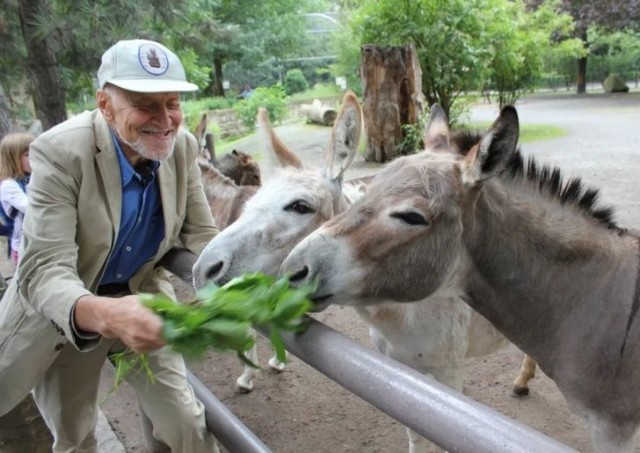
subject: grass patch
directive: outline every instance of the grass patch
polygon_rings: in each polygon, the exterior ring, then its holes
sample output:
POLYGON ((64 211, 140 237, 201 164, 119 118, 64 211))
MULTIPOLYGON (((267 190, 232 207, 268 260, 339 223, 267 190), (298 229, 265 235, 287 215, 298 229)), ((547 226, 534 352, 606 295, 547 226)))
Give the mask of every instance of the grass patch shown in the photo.
MULTIPOLYGON (((566 129, 556 126, 545 124, 525 124, 520 126, 520 132, 519 143, 528 143, 559 138, 568 135, 568 131, 566 129)), ((465 125, 465 127, 474 130, 485 130, 491 126, 492 122, 473 122, 465 125)))
POLYGON ((294 94, 290 97, 291 101, 312 101, 316 99, 331 97, 341 95, 342 91, 340 87, 334 84, 323 84, 317 83, 311 88, 303 92, 294 94))
POLYGON ((216 140, 215 145, 215 151, 216 157, 220 157, 231 152, 234 148, 245 152, 240 145, 243 139, 253 134, 249 134, 239 137, 226 139, 224 140, 216 140))

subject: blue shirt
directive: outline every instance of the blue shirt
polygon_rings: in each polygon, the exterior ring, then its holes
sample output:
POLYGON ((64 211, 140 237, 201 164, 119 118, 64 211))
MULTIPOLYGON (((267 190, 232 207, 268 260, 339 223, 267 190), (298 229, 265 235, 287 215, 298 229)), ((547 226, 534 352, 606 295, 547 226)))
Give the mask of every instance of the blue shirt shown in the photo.
POLYGON ((139 172, 135 170, 125 155, 118 140, 112 131, 112 137, 116 148, 121 172, 122 192, 122 201, 121 222, 116 242, 108 261, 107 267, 100 284, 124 283, 128 281, 142 265, 146 261, 155 255, 165 233, 164 221, 157 173, 160 163, 155 161, 148 161, 146 167, 139 172))

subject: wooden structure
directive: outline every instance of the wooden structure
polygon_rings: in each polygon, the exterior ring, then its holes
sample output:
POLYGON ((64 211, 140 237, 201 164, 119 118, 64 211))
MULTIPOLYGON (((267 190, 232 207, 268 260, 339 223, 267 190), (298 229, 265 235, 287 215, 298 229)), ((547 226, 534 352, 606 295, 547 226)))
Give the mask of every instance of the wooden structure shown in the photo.
POLYGON ((373 45, 365 45, 361 47, 361 75, 363 90, 363 108, 366 139, 365 160, 382 163, 397 157, 399 153, 397 149, 403 138, 402 125, 407 124, 416 125, 423 111, 424 99, 422 92, 421 76, 422 74, 415 48, 412 44, 403 46, 381 47, 373 45))

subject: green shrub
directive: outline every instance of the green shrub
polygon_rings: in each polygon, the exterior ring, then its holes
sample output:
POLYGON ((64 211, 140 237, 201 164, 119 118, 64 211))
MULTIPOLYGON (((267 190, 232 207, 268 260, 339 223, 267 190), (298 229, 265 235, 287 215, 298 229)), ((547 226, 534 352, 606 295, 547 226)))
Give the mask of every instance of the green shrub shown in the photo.
POLYGON ((421 115, 418 119, 416 124, 401 124, 402 138, 400 143, 396 145, 396 149, 400 155, 408 155, 417 153, 423 149, 423 136, 424 126, 426 123, 426 115, 421 115))
POLYGON ((286 72, 284 79, 284 88, 287 95, 290 95, 301 92, 306 91, 309 87, 308 83, 304 75, 300 69, 293 69, 286 72))
POLYGON ((263 107, 268 110, 269 119, 273 124, 281 122, 287 112, 287 104, 288 100, 285 92, 282 87, 278 85, 270 87, 262 87, 256 88, 250 97, 235 104, 234 108, 238 116, 249 130, 254 130, 257 113, 259 107, 263 107))

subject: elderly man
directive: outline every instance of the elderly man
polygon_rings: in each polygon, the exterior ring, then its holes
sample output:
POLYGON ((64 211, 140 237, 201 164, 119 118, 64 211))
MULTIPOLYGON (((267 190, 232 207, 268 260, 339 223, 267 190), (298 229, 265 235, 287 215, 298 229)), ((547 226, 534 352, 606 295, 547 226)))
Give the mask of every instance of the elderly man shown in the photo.
POLYGON ((105 358, 128 347, 137 352, 147 352, 156 380, 151 384, 142 373, 127 379, 138 395, 140 406, 153 424, 153 436, 176 452, 215 452, 215 441, 206 429, 202 404, 197 400, 186 379, 186 369, 182 357, 164 346, 161 319, 140 303, 137 292, 164 293, 173 297, 173 288, 158 263, 176 242, 197 255, 217 232, 203 191, 196 159, 197 145, 195 138, 180 127, 182 119, 180 93, 198 89, 186 80, 183 66, 175 54, 157 42, 142 40, 119 41, 104 53, 98 73, 97 109, 77 116, 45 132, 32 144, 30 156, 32 169, 20 264, 0 307, 0 416, 9 411, 32 390, 36 402, 54 437, 53 452, 96 452, 95 432, 99 376, 105 358))

